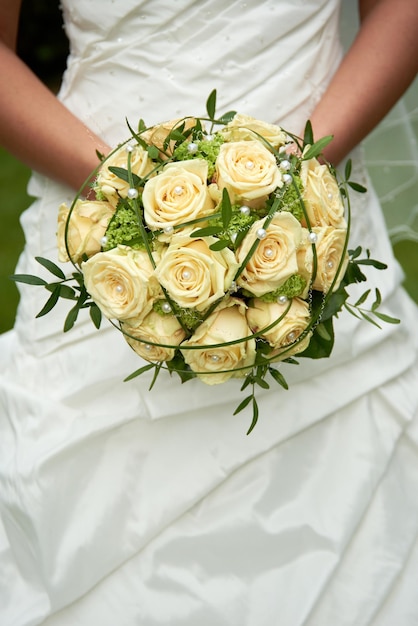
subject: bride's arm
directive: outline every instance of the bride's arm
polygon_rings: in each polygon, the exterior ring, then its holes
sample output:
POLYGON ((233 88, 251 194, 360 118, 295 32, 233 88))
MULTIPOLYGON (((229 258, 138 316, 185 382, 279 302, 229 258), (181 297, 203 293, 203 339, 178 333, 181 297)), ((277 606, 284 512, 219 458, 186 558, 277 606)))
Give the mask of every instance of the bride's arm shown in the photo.
POLYGON ((76 117, 70 113, 15 54, 15 49, 20 7, 20 1, 0 0, 0 73, 2 84, 0 92, 0 143, 11 153, 31 168, 72 187, 78 189, 98 163, 96 149, 106 154, 110 148, 96 136, 76 117))
POLYGON ((329 161, 336 164, 375 127, 388 112, 405 91, 413 80, 418 69, 418 0, 359 0, 359 5, 361 24, 357 36, 338 69, 324 95, 311 116, 314 134, 317 139, 325 135, 334 134, 334 139, 325 150, 325 155, 329 161))

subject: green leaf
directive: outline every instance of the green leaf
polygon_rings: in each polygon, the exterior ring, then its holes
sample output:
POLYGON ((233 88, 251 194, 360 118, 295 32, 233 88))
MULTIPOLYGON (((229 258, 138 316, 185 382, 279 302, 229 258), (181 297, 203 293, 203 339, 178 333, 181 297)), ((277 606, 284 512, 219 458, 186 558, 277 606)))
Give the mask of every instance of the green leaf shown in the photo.
POLYGON ((64 272, 54 263, 48 259, 41 257, 38 256, 34 259, 54 275, 57 277, 61 279, 65 279, 66 278, 64 272))
POLYGON ((308 145, 312 145, 314 142, 312 126, 312 125, 309 119, 306 123, 304 131, 304 136, 303 143, 304 141, 304 146, 308 145))
POLYGON ((223 231, 221 226, 209 226, 204 228, 193 231, 190 235, 190 237, 202 237, 213 236, 218 234, 223 231))
POLYGON ((45 286, 47 285, 47 281, 39 277, 27 274, 16 274, 9 277, 11 281, 12 280, 16 282, 19 282, 27 284, 45 286))
POLYGON ((68 332, 74 325, 77 319, 80 308, 80 300, 69 312, 65 320, 63 330, 64 332, 68 332))
POLYGON ((214 120, 215 116, 216 109, 216 105, 217 93, 215 88, 210 94, 207 100, 206 105, 206 109, 210 120, 214 120))
POLYGON ((382 301, 382 297, 379 289, 377 287, 375 290, 375 300, 372 305, 371 310, 374 312, 376 312, 382 301))
POLYGON ((160 151, 159 150, 156 146, 147 146, 146 150, 147 150, 149 158, 153 160, 157 160, 159 156, 160 151))
POLYGON ((149 387, 149 391, 151 391, 154 386, 155 382, 156 382, 162 366, 162 362, 160 362, 155 364, 155 369, 153 377, 149 387))
POLYGON ((264 379, 259 376, 254 376, 253 379, 253 383, 257 384, 258 385, 264 389, 269 389, 270 387, 268 383, 264 379))
POLYGON ((77 298, 75 290, 69 286, 61 284, 59 290, 59 296, 65 299, 68 299, 73 300, 77 298))
POLYGON ((308 348, 298 355, 300 357, 307 357, 315 359, 326 358, 331 354, 334 342, 333 317, 321 322, 322 327, 321 331, 318 331, 318 327, 315 328, 309 343, 308 348), (325 338, 325 334, 324 330, 326 330, 327 338, 325 338))
POLYGON ((385 263, 372 259, 362 259, 355 262, 359 265, 369 265, 375 267, 376 269, 383 270, 387 269, 387 265, 385 263))
POLYGON ((348 181, 347 185, 348 184, 354 191, 360 192, 358 193, 363 193, 367 192, 367 188, 358 183, 352 181, 348 181))
POLYGON ((345 179, 348 181, 350 177, 352 169, 352 160, 350 159, 348 159, 345 166, 345 179))
POLYGON ((96 303, 95 304, 94 302, 90 304, 90 312, 89 310, 90 317, 93 323, 97 329, 99 329, 101 324, 102 316, 101 310, 99 308, 96 303))
POLYGON ((132 373, 127 377, 124 380, 124 382, 131 380, 136 377, 151 369, 155 367, 155 363, 150 363, 146 365, 137 370, 132 373))
POLYGON ((236 115, 236 111, 230 111, 228 112, 227 112, 220 117, 218 121, 222 124, 226 124, 230 122, 236 115))
POLYGON ((384 322, 392 324, 399 324, 400 320, 396 318, 390 316, 377 311, 374 311, 374 315, 384 322))
POLYGON ((44 306, 41 310, 36 316, 36 318, 42 317, 43 316, 50 312, 56 304, 59 298, 59 293, 60 289, 57 285, 54 290, 51 294, 44 306))
POLYGON ((259 415, 259 411, 257 402, 255 397, 253 396, 252 401, 253 399, 253 418, 249 429, 248 430, 246 434, 248 435, 251 433, 255 426, 258 420, 259 415))
MULTIPOLYGON (((114 166, 109 166, 108 169, 122 180, 128 183, 130 182, 129 179, 129 173, 127 169, 114 166)), ((140 177, 133 173, 131 173, 134 186, 139 186, 141 179, 140 177)))
POLYGON ((364 303, 367 299, 371 291, 371 289, 368 289, 361 295, 359 299, 355 302, 354 307, 357 307, 364 303))
POLYGON ((302 160, 308 160, 312 158, 316 157, 321 154, 324 148, 332 141, 333 137, 331 134, 320 139, 313 144, 304 154, 302 160))
POLYGON ((230 198, 228 192, 226 188, 224 188, 222 194, 222 212, 221 210, 222 220, 224 228, 227 228, 229 224, 232 217, 232 208, 230 198))
POLYGON ((209 246, 209 249, 213 251, 220 251, 227 247, 229 245, 229 241, 224 239, 221 239, 213 243, 209 246))
POLYGON ((331 341, 332 339, 332 337, 330 336, 326 327, 323 323, 320 323, 316 328, 316 332, 318 333, 320 337, 326 341, 331 341))
POLYGON ((277 383, 282 387, 287 390, 289 387, 287 382, 281 372, 276 369, 275 368, 270 366, 269 368, 269 372, 270 374, 277 383))
POLYGON ((240 412, 248 406, 248 405, 251 401, 253 397, 253 395, 249 395, 241 402, 235 410, 233 414, 234 415, 238 414, 240 412))
POLYGON ((367 321, 375 326, 376 326, 379 328, 381 328, 381 326, 367 314, 364 311, 360 310, 359 311, 361 316, 367 321))

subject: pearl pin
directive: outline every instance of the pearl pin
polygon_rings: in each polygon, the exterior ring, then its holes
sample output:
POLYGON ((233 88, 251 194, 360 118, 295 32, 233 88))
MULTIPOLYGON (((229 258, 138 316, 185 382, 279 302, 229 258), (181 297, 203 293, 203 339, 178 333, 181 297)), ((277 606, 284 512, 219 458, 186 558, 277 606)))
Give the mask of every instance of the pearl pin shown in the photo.
POLYGON ((292 182, 292 177, 291 175, 286 173, 285 175, 284 173, 282 178, 284 183, 288 185, 289 184, 292 182))
POLYGON ((248 216, 250 213, 250 208, 247 206, 244 205, 240 207, 240 213, 246 216, 248 216))
POLYGON ((127 193, 128 197, 128 198, 132 199, 136 199, 137 198, 139 194, 137 189, 133 188, 129 188, 127 193))
POLYGON ((286 304, 288 301, 288 297, 284 295, 281 295, 277 298, 277 302, 280 304, 286 304))
POLYGON ((291 165, 289 161, 285 159, 280 162, 279 167, 282 171, 287 171, 290 169, 291 165))
POLYGON ((269 247, 266 247, 264 251, 264 255, 268 258, 269 258, 273 257, 274 253, 274 252, 273 248, 269 247))
POLYGON ((100 241, 101 245, 101 246, 105 246, 106 245, 108 241, 108 237, 107 236, 103 236, 100 241))
POLYGON ((171 304, 170 306, 169 302, 164 302, 161 307, 163 312, 166 313, 170 313, 172 311, 171 304))
POLYGON ((184 191, 184 187, 180 185, 179 185, 174 188, 174 193, 177 195, 182 195, 182 194, 184 191))
POLYGON ((165 234, 169 234, 173 233, 174 229, 173 226, 169 225, 167 226, 165 226, 163 230, 165 234))
POLYGON ((312 243, 316 243, 318 239, 318 237, 316 233, 312 232, 310 232, 308 236, 309 241, 312 243))
POLYGON ((198 148, 198 145, 194 142, 190 142, 187 147, 188 152, 193 154, 197 152, 198 148))
POLYGON ((261 240, 265 238, 267 234, 265 229, 263 228, 259 228, 258 230, 257 228, 256 234, 257 238, 261 240))

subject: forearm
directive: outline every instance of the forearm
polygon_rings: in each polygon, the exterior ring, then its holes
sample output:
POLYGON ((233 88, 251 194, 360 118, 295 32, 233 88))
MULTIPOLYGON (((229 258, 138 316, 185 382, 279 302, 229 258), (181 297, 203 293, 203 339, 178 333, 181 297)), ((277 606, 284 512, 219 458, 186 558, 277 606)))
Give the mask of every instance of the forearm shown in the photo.
POLYGON ((311 121, 316 139, 332 133, 334 139, 325 150, 325 157, 336 165, 379 123, 405 91, 415 77, 418 67, 418 0, 368 0, 360 13, 364 18, 356 39, 339 67, 323 97, 311 116, 311 121))
POLYGON ((0 74, 2 78, 2 88, 0 94, 0 142, 7 150, 31 168, 56 180, 78 189, 98 163, 96 150, 105 153, 109 150, 108 146, 95 135, 76 117, 59 102, 56 98, 13 52, 9 47, 0 42, 0 74))

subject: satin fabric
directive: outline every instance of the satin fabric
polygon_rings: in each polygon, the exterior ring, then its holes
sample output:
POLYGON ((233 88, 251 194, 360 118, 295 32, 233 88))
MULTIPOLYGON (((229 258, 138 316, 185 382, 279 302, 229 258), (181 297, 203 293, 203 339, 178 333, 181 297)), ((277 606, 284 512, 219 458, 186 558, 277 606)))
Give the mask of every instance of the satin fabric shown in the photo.
MULTIPOLYGON (((148 374, 127 384, 121 381, 142 363, 115 329, 106 323, 98 333, 86 318, 65 336, 61 330, 68 305, 60 305, 46 318, 34 319, 46 298, 42 289, 24 285, 15 330, 0 337, 0 512, 0 623, 6 626, 115 626, 237 626, 336 626, 414 626, 418 621, 415 583, 418 573, 418 502, 415 495, 418 476, 417 309, 399 285, 403 277, 391 253, 380 208, 361 165, 361 151, 356 154, 353 178, 370 186, 368 195, 354 197, 352 243, 370 248, 374 256, 389 263, 387 271, 368 270, 369 288, 379 287, 384 299, 383 311, 402 319, 402 324, 377 328, 342 312, 336 324, 336 349, 331 359, 282 367, 291 389, 273 388, 259 392, 260 420, 248 437, 249 414, 232 415, 241 397, 239 380, 212 388, 194 380, 184 385, 163 373, 152 391, 148 374)), ((243 2, 143 1, 125 0, 123 6, 110 0, 66 1, 63 9, 72 49, 59 99, 113 145, 126 137, 125 116, 133 123, 142 116, 148 124, 185 114, 204 113, 204 102, 212 88, 218 88, 220 113, 233 108, 299 132, 341 59, 338 31, 339 2, 334 0, 243 2)), ((38 198, 22 218, 27 241, 17 272, 40 273, 35 254, 55 258, 56 209, 71 191, 35 175, 29 189, 38 198)), ((365 287, 351 289, 353 302, 365 287)))

